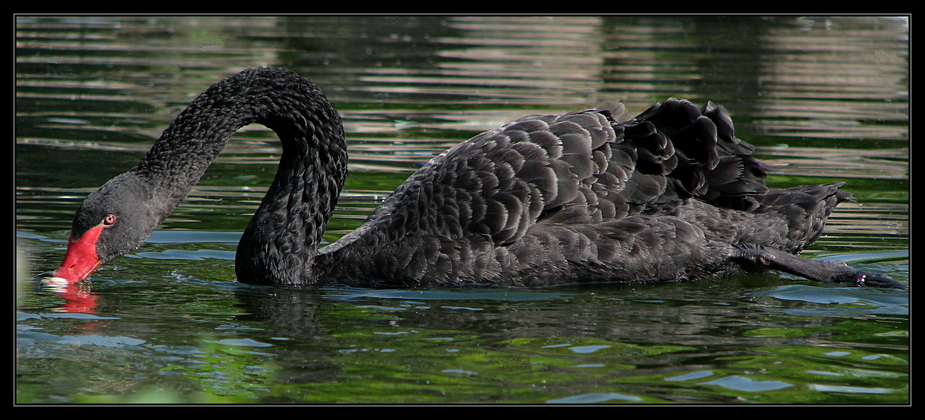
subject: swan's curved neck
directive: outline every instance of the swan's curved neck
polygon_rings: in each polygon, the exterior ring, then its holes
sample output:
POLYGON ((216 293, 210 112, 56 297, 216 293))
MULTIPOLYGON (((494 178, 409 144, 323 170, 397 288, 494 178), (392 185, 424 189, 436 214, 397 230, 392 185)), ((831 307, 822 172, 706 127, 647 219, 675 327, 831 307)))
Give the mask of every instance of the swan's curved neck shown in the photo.
POLYGON ((341 120, 336 110, 315 85, 293 73, 276 69, 252 69, 218 83, 196 98, 166 130, 133 172, 152 183, 156 199, 172 211, 199 180, 232 135, 243 126, 253 123, 265 125, 279 135, 283 150, 276 176, 261 204, 242 236, 236 258, 238 281, 282 284, 303 283, 311 276, 311 263, 344 183, 347 164, 346 144, 341 120))

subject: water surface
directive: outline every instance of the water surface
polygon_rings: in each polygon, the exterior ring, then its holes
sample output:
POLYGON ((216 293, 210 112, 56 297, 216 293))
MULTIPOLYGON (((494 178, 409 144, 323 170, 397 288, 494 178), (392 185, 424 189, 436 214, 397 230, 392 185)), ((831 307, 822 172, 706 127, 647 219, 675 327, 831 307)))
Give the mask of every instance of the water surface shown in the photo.
POLYGON ((234 282, 233 257, 237 239, 273 176, 280 149, 274 133, 255 125, 240 131, 183 203, 141 249, 102 267, 84 291, 92 297, 93 309, 63 300, 39 281, 61 262, 73 211, 87 193, 135 164, 179 111, 206 86, 244 68, 262 65, 286 66, 318 83, 344 116, 351 156, 347 186, 325 240, 330 242, 359 225, 372 208, 430 157, 473 135, 527 114, 581 109, 618 98, 634 113, 670 96, 720 103, 732 113, 738 136, 752 143, 773 172, 768 183, 777 186, 843 181, 859 202, 841 204, 809 257, 841 260, 908 282, 909 20, 889 17, 599 17, 157 16, 19 16, 16 21, 16 232, 23 259, 17 303, 17 402, 21 404, 123 403, 477 403, 578 404, 606 403, 909 404, 908 292, 821 285, 777 273, 652 286, 606 285, 529 290, 306 288, 255 287, 234 282))

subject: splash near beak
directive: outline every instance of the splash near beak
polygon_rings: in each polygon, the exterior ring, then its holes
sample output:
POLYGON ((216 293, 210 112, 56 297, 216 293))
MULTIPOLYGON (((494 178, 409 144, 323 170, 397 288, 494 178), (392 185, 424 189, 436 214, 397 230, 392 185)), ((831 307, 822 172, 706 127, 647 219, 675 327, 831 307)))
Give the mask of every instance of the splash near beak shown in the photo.
POLYGON ((50 281, 60 282, 63 280, 70 284, 78 282, 87 278, 100 266, 102 262, 97 253, 96 246, 98 240, 104 226, 100 225, 87 231, 79 238, 75 240, 72 233, 69 239, 67 252, 62 264, 54 273, 50 281))

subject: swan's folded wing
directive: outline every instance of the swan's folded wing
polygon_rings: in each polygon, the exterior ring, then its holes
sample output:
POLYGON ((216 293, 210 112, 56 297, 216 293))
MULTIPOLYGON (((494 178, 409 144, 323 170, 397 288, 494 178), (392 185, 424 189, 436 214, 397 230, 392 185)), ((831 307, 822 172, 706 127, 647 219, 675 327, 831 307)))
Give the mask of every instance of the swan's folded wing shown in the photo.
POLYGON ((542 220, 557 216, 563 222, 600 221, 602 217, 615 217, 614 203, 620 203, 619 193, 633 170, 633 157, 611 149, 620 141, 620 133, 615 130, 614 120, 605 112, 583 111, 561 115, 546 115, 525 117, 494 131, 485 132, 455 147, 432 161, 433 171, 439 175, 434 181, 444 189, 444 204, 450 204, 450 213, 457 215, 463 234, 488 236, 495 245, 511 244, 521 238, 529 228, 542 220))
POLYGON ((674 205, 686 198, 695 197, 717 202, 732 203, 730 207, 749 207, 740 203, 755 194, 764 192, 763 169, 750 155, 751 147, 735 138, 731 121, 724 109, 708 104, 701 108, 687 102, 672 99, 653 106, 635 118, 620 122, 613 117, 624 112, 621 105, 605 110, 587 110, 558 115, 536 115, 522 118, 500 128, 480 134, 434 158, 405 182, 374 212, 369 221, 378 224, 385 221, 393 241, 413 232, 448 238, 486 238, 496 245, 508 245, 522 238, 531 227, 541 224, 596 224, 644 212, 656 206, 674 205))

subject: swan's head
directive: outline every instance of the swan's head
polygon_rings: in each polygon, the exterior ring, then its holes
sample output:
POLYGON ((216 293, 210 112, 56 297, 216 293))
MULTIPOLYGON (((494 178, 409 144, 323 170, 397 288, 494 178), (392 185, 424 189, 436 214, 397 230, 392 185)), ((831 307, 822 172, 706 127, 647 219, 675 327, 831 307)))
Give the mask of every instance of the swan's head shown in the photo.
POLYGON ((140 247, 151 233, 167 214, 156 210, 159 206, 153 204, 151 186, 142 179, 134 175, 128 173, 117 176, 89 195, 77 210, 68 242, 67 252, 61 266, 55 271, 53 280, 74 283, 86 279, 102 264, 140 247))

